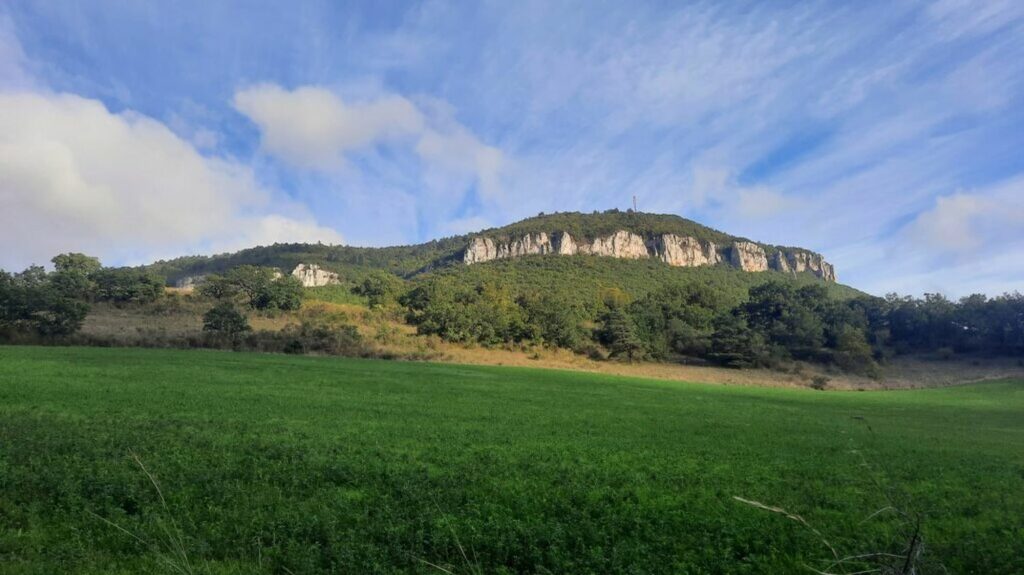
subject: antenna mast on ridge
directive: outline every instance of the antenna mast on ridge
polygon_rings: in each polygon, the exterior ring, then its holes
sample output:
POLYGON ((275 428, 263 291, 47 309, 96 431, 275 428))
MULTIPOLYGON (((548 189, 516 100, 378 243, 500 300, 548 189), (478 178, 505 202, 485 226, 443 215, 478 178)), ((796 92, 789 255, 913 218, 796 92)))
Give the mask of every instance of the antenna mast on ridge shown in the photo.
POLYGON ((635 195, 633 195, 633 211, 636 212, 637 212, 637 196, 635 195))

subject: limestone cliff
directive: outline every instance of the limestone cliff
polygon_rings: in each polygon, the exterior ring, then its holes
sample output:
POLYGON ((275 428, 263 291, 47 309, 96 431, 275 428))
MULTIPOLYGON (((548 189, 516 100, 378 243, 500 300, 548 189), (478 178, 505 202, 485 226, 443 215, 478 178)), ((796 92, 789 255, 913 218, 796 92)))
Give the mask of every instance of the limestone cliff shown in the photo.
POLYGON ((636 234, 621 230, 609 236, 595 238, 591 244, 579 246, 579 253, 627 259, 637 259, 650 257, 646 244, 643 238, 636 234))
POLYGON ((319 287, 339 283, 339 279, 336 273, 321 269, 319 265, 299 263, 290 274, 298 279, 304 287, 319 287))
POLYGON ((658 238, 655 244, 655 251, 654 255, 669 265, 687 267, 717 264, 722 260, 717 247, 712 241, 703 242, 691 237, 681 237, 674 234, 664 234, 658 238))
POLYGON ((752 242, 739 241, 733 243, 730 249, 730 264, 745 271, 759 272, 768 270, 768 262, 766 254, 762 247, 752 242))
POLYGON ((709 265, 727 265, 751 272, 772 270, 791 273, 810 273, 826 281, 836 281, 834 268, 817 253, 788 248, 774 248, 770 258, 763 245, 739 239, 728 245, 717 245, 713 242, 674 234, 664 234, 646 238, 630 231, 620 230, 588 241, 579 241, 566 232, 544 233, 531 233, 505 241, 496 241, 484 235, 473 238, 463 254, 462 260, 466 265, 494 260, 544 254, 572 255, 582 254, 631 259, 654 258, 673 266, 690 267, 709 265))

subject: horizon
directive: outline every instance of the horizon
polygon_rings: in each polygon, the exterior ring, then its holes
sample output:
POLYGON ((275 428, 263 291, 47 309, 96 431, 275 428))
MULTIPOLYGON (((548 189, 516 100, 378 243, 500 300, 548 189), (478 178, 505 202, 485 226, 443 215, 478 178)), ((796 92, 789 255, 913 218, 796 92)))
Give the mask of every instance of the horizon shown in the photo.
POLYGON ((366 247, 410 245, 505 225, 543 213, 627 209, 636 195, 641 212, 675 215, 760 243, 801 247, 825 255, 844 283, 869 293, 999 295, 1024 285, 1024 90, 1024 5, 1011 2, 926 2, 796 6, 694 4, 689 6, 556 4, 318 3, 255 9, 242 4, 184 2, 173 13, 154 4, 82 2, 72 8, 17 0, 0 6, 0 238, 0 268, 15 271, 68 250, 98 256, 108 265, 135 265, 192 254, 210 255, 279 242, 321 242, 366 247))

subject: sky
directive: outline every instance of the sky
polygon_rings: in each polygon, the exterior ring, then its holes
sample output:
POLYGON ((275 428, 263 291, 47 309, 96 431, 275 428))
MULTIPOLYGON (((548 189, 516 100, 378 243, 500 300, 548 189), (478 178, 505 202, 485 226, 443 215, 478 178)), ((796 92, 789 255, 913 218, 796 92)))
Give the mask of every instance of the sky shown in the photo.
POLYGON ((627 209, 635 195, 642 211, 676 214, 755 241, 814 249, 835 264, 841 281, 874 294, 940 292, 951 296, 1024 290, 1024 3, 1017 0, 913 2, 581 2, 189 1, 82 0, 75 2, 8 0, 0 4, 0 268, 16 270, 71 250, 97 255, 108 265, 132 265, 189 254, 210 254, 287 240, 370 246, 409 244, 501 225, 543 212, 627 209))

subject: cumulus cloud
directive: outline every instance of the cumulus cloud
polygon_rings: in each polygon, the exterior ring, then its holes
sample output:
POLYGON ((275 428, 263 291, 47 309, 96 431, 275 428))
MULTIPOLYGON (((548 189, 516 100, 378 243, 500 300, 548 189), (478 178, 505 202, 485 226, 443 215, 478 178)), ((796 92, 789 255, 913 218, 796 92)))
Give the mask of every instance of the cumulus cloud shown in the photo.
POLYGON ((983 248, 989 253, 999 252, 1001 245, 1005 246, 1007 241, 1013 239, 1020 226, 1024 225, 1024 178, 1017 178, 986 189, 937 198, 934 205, 917 216, 907 227, 907 233, 910 238, 919 242, 918 249, 939 255, 950 254, 963 256, 972 254, 983 248))
POLYGON ((424 120, 418 109, 405 98, 398 96, 387 96, 371 102, 349 104, 330 91, 315 87, 301 87, 290 92, 276 85, 264 84, 236 92, 234 99, 235 108, 254 122, 261 129, 263 150, 300 167, 327 169, 334 168, 346 153, 381 141, 398 139, 422 132, 424 120))
POLYGON ((338 233, 320 226, 298 207, 274 201, 272 195, 257 184, 249 167, 214 157, 206 157, 160 122, 132 112, 112 113, 101 102, 72 95, 22 92, 0 94, 0 206, 1 267, 15 268, 48 260, 55 253, 71 250, 88 252, 117 261, 141 261, 154 255, 180 255, 182 250, 209 252, 229 247, 293 240, 341 242, 338 233))
POLYGON ((484 194, 495 195, 499 188, 499 175, 504 159, 500 150, 484 144, 469 130, 449 118, 428 116, 425 112, 403 96, 384 94, 371 101, 347 102, 335 93, 322 87, 304 86, 290 91, 270 83, 239 90, 234 97, 234 107, 258 126, 262 136, 261 146, 264 151, 297 167, 329 171, 336 170, 344 164, 346 155, 379 145, 392 144, 409 146, 425 164, 426 170, 447 179, 468 176, 474 179, 484 194))

